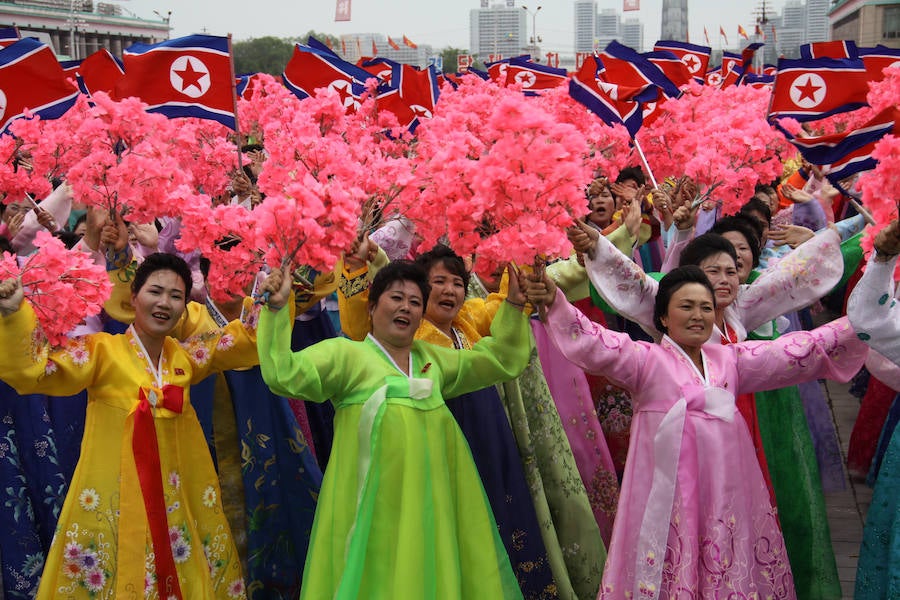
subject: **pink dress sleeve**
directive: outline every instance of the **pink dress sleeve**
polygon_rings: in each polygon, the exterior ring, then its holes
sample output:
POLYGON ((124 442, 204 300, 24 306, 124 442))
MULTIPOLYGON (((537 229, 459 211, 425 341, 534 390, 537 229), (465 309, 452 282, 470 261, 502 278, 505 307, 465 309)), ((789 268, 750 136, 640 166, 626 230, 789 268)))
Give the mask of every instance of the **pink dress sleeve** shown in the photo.
POLYGON ((786 334, 775 340, 743 342, 732 346, 735 355, 740 394, 779 388, 822 378, 845 382, 855 375, 863 365, 867 357, 868 347, 859 340, 846 316, 810 331, 799 331, 786 334))
POLYGON ((848 317, 861 338, 874 349, 893 362, 900 365, 900 304, 894 298, 894 275, 897 258, 886 262, 871 260, 866 264, 866 270, 849 298, 847 311, 848 317))
POLYGON ((839 282, 843 272, 843 259, 840 249, 840 236, 832 230, 828 230, 799 246, 749 285, 742 285, 733 306, 737 316, 747 331, 753 331, 763 324, 780 316, 811 304, 825 295, 839 282))
POLYGON ((634 390, 638 388, 643 367, 646 363, 650 348, 648 344, 634 341, 626 334, 609 330, 590 320, 568 302, 561 291, 557 290, 556 299, 547 314, 545 328, 550 338, 560 351, 568 360, 588 373, 602 375, 617 385, 629 390, 634 390))
MULTIPOLYGON (((627 319, 637 323, 649 332, 655 331, 653 324, 653 313, 656 293, 658 288, 658 282, 649 276, 632 260, 623 254, 604 236, 599 237, 595 258, 585 257, 585 266, 591 282, 600 295, 614 310, 627 319)), ((657 331, 656 337, 662 337, 657 331)))

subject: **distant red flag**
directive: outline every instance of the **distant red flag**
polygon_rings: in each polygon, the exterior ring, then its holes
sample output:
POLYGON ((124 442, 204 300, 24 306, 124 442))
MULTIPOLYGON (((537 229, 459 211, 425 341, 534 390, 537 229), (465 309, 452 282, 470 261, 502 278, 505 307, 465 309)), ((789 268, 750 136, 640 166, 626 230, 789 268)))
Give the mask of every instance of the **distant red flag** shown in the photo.
POLYGON ((765 35, 759 23, 758 22, 755 26, 755 35, 760 37, 765 40, 765 35))
POLYGON ((743 27, 743 26, 739 24, 737 30, 739 36, 744 38, 745 40, 749 40, 749 37, 746 31, 743 27))
POLYGON ((724 29, 721 25, 720 27, 720 36, 724 38, 726 46, 729 45, 728 39, 724 29))
POLYGON ((377 56, 378 52, 377 46, 375 41, 373 38, 372 43, 372 55, 373 57, 377 56))
POLYGON ((351 0, 337 0, 336 5, 335 22, 343 21, 351 21, 351 0))
POLYGON ((112 93, 118 83, 124 76, 124 70, 118 61, 107 49, 103 48, 84 59, 77 70, 77 74, 80 78, 79 87, 83 86, 85 93, 92 94, 98 92, 112 93))
POLYGON ((112 95, 116 99, 136 96, 149 105, 148 112, 160 112, 171 118, 188 116, 214 120, 235 129, 235 90, 229 40, 225 37, 202 35, 192 35, 155 44, 134 44, 123 52, 125 75, 117 83, 112 95))
POLYGON ((415 49, 417 49, 418 48, 417 44, 413 43, 406 35, 403 35, 402 40, 404 44, 408 47, 415 49))
POLYGON ((703 27, 705 41, 707 46, 711 46, 711 45, 707 28, 704 25, 704 29, 703 27))
POLYGON ((361 45, 361 41, 359 37, 356 38, 357 53, 360 57, 362 54, 361 45))
POLYGON ((13 120, 23 116, 27 109, 46 119, 58 118, 73 105, 78 95, 78 90, 67 80, 60 65, 49 46, 33 38, 23 38, 0 51, 0 90, 5 101, 0 107, 0 132, 4 131, 13 120))
POLYGON ((388 45, 395 50, 399 50, 400 48, 399 44, 397 44, 389 35, 387 38, 388 45))
POLYGON ((623 11, 636 11, 640 9, 640 0, 623 0, 623 11))
POLYGON ((347 53, 346 47, 346 43, 344 39, 342 37, 341 42, 341 44, 342 54, 346 55, 347 53))

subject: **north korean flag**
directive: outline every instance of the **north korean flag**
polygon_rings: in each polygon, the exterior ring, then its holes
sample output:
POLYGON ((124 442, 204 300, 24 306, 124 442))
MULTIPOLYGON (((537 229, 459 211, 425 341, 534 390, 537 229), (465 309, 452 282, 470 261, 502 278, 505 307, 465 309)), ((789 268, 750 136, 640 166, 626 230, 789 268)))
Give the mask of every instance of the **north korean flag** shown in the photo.
POLYGON ((283 80, 287 88, 301 99, 309 97, 319 88, 331 88, 338 92, 346 108, 351 111, 358 107, 360 96, 365 92, 365 82, 374 76, 365 70, 339 58, 334 54, 297 43, 294 49, 293 55, 284 70, 283 80))
POLYGON ((740 67, 743 63, 743 59, 741 55, 733 52, 726 51, 723 52, 721 70, 723 78, 726 76, 729 71, 736 67, 740 67))
POLYGON ((900 68, 900 49, 890 48, 880 45, 872 48, 859 48, 859 59, 860 57, 865 65, 870 81, 880 81, 884 79, 884 69, 888 67, 900 68))
POLYGON ((793 117, 799 121, 809 121, 856 109, 865 105, 868 91, 868 75, 861 59, 779 59, 769 111, 769 118, 793 117))
POLYGON ((238 76, 235 80, 235 86, 237 97, 247 100, 251 99, 252 95, 256 88, 259 80, 258 73, 251 73, 238 76))
POLYGON ((602 66, 602 77, 605 81, 628 87, 640 87, 649 84, 659 87, 669 97, 678 97, 680 90, 663 72, 659 67, 655 65, 646 57, 634 50, 616 41, 612 41, 599 56, 602 66))
POLYGON ((361 58, 356 65, 368 72, 380 82, 388 85, 393 88, 398 87, 400 83, 402 68, 402 64, 396 61, 382 57, 378 57, 366 60, 361 58))
POLYGON ((845 40, 836 40, 838 41, 818 42, 805 44, 800 46, 800 57, 806 59, 828 58, 841 59, 855 59, 859 57, 859 51, 854 41, 845 40))
POLYGON ((79 88, 87 95, 98 92, 112 93, 118 83, 125 75, 123 64, 105 48, 97 51, 83 60, 77 70, 79 88))
POLYGON ((527 94, 542 90, 554 88, 568 81, 566 70, 543 65, 520 58, 512 58, 506 70, 506 85, 518 84, 522 86, 523 91, 527 94))
POLYGON ((611 85, 596 78, 600 65, 596 57, 590 56, 584 62, 579 70, 572 75, 569 84, 569 93, 572 98, 584 105, 606 123, 612 125, 618 123, 624 125, 633 137, 640 128, 642 123, 642 108, 640 102, 628 100, 624 101, 614 99, 610 94, 606 86, 611 85))
POLYGON ((835 163, 840 161, 850 154, 875 143, 888 134, 900 135, 900 111, 895 107, 889 107, 873 117, 861 127, 857 129, 829 135, 810 137, 796 137, 786 134, 789 140, 800 152, 807 161, 816 165, 826 165, 835 163))
POLYGON ((4 48, 16 42, 21 38, 17 27, 2 27, 0 30, 0 48, 4 48))
POLYGON ((741 82, 742 85, 746 85, 758 89, 771 88, 774 84, 775 75, 769 75, 753 73, 748 73, 741 82))
POLYGON ((715 87, 721 87, 723 80, 722 71, 721 67, 717 67, 707 71, 704 78, 705 84, 715 87))
POLYGON ((399 88, 401 99, 408 105, 418 118, 432 118, 440 94, 438 83, 438 73, 433 66, 421 70, 406 64, 402 64, 399 88))
POLYGON ((75 102, 79 93, 75 86, 67 80, 64 72, 50 47, 34 38, 24 38, 0 50, 0 134, 5 133, 10 123, 16 119, 24 116, 27 110, 45 119, 60 118, 75 102))
POLYGON ((229 38, 207 35, 192 35, 155 44, 134 44, 123 52, 125 74, 116 84, 113 94, 114 98, 136 97, 148 104, 148 112, 157 112, 170 117, 193 117, 215 120, 233 129, 237 126, 234 110, 236 99, 229 38))
POLYGON ((668 51, 662 50, 642 54, 653 64, 656 65, 673 84, 680 89, 690 83, 693 77, 687 66, 674 54, 668 51))
POLYGON ((502 59, 496 61, 484 63, 491 81, 501 85, 506 85, 507 77, 506 73, 510 63, 514 58, 526 61, 530 61, 530 55, 521 55, 517 57, 502 59))
POLYGON ((382 86, 376 91, 375 98, 376 109, 380 111, 383 110, 390 112, 397 118, 399 125, 412 131, 417 127, 418 123, 417 115, 411 107, 401 98, 399 89, 382 86))
POLYGON ((700 83, 704 83, 704 77, 708 69, 711 51, 710 47, 669 40, 663 40, 657 42, 654 47, 654 51, 667 51, 673 53, 686 66, 689 73, 693 77, 700 83))
POLYGON ((59 63, 62 68, 66 78, 77 79, 77 73, 78 69, 83 61, 81 60, 66 60, 59 63))

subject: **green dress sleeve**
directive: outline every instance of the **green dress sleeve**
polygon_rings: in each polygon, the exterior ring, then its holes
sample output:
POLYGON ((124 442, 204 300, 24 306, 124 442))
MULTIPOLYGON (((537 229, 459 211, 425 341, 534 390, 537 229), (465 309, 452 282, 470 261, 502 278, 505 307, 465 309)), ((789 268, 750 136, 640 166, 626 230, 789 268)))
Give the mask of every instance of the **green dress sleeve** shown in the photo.
POLYGON ((507 302, 503 302, 491 324, 491 335, 483 338, 476 343, 471 350, 456 350, 415 342, 427 346, 426 353, 432 355, 437 361, 442 374, 442 395, 446 398, 451 398, 517 377, 526 367, 530 358, 533 342, 528 317, 507 302))
POLYGON ((317 402, 323 402, 335 396, 341 385, 341 377, 348 371, 339 364, 348 360, 347 353, 353 351, 354 342, 341 338, 334 338, 320 342, 299 352, 291 352, 290 347, 292 324, 290 311, 284 309, 274 312, 266 308, 261 311, 257 334, 257 344, 262 375, 265 382, 274 393, 287 397, 300 398, 317 402))

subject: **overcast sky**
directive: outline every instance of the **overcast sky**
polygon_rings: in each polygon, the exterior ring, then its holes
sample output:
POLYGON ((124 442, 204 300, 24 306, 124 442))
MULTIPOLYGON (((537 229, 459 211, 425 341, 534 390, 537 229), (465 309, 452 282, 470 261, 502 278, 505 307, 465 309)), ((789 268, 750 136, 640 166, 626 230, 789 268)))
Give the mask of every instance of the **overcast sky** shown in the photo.
MULTIPOLYGON (((236 40, 272 35, 282 37, 302 34, 311 29, 335 35, 374 32, 399 37, 404 34, 417 43, 430 44, 437 48, 448 46, 467 48, 469 44, 469 11, 480 6, 480 0, 352 0, 352 21, 334 22, 336 0, 175 0, 129 0, 117 4, 139 17, 155 19, 154 10, 164 15, 171 9, 172 37, 205 31, 220 36, 231 32, 236 40)), ((719 48, 718 29, 722 24, 733 47, 737 41, 737 25, 742 24, 752 35, 757 0, 689 0, 690 37, 692 42, 703 44, 703 26, 707 27, 713 47, 719 48)), ((530 9, 543 6, 536 18, 537 33, 544 39, 543 51, 573 52, 573 0, 516 0, 517 7, 524 4, 530 9)), ((644 42, 647 50, 659 36, 661 0, 641 0, 641 9, 624 15, 638 17, 644 24, 644 42)), ((622 0, 599 0, 598 7, 622 9, 622 0)), ((785 0, 774 0, 774 7, 780 10, 785 0)), ((527 28, 531 36, 532 21, 529 16, 527 28)))

